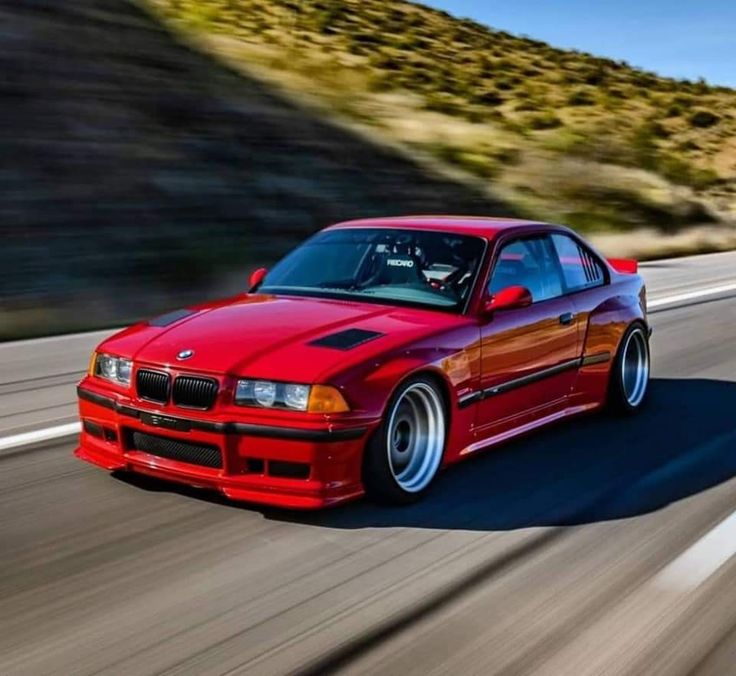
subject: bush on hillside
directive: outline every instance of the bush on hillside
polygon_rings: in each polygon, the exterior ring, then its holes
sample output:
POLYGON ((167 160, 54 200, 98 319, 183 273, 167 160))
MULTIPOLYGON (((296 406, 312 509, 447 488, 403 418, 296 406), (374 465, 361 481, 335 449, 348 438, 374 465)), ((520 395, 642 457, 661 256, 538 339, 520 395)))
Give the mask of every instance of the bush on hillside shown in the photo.
POLYGON ((694 112, 689 119, 691 126, 698 128, 708 128, 714 126, 720 121, 720 117, 711 111, 702 109, 694 112))
POLYGON ((584 89, 576 89, 568 96, 567 101, 568 105, 573 106, 590 106, 595 105, 595 98, 592 93, 584 89))
POLYGON ((503 95, 497 90, 492 88, 489 88, 475 93, 472 97, 472 101, 480 105, 497 106, 502 104, 505 100, 503 95))
POLYGON ((526 120, 526 123, 529 128, 533 130, 547 130, 562 127, 563 123, 553 112, 547 112, 529 116, 526 120))

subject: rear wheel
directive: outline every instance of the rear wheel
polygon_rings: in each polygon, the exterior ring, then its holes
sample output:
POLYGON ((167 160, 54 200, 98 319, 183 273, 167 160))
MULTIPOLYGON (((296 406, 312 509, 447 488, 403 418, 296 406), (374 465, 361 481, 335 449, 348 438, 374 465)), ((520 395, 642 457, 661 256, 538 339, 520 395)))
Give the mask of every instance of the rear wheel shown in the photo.
POLYGON ((417 377, 409 380, 400 387, 389 402, 384 420, 367 447, 364 461, 363 480, 368 497, 376 501, 388 504, 406 504, 416 501, 426 492, 436 475, 442 460, 447 432, 445 403, 438 387, 431 378, 417 377))
POLYGON ((637 323, 630 326, 624 335, 612 369, 609 394, 609 404, 615 411, 627 414, 631 414, 639 411, 645 402, 648 389, 650 370, 650 355, 648 338, 646 328, 642 325, 637 323))

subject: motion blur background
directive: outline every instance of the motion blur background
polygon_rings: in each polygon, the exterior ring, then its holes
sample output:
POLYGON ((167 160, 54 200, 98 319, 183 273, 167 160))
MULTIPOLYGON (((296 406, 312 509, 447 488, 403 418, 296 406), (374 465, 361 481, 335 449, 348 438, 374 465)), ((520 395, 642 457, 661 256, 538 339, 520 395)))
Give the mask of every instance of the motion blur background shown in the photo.
POLYGON ((0 342, 0 503, 0 675, 323 673, 669 676, 725 676, 736 673, 736 251, 643 263, 653 335, 651 399, 642 415, 626 421, 603 415, 572 421, 473 458, 442 474, 428 499, 405 509, 382 509, 363 500, 325 513, 303 514, 232 503, 210 492, 126 474, 109 475, 72 457, 79 428, 75 388, 92 350, 114 327, 195 301, 245 290, 250 270, 273 261, 317 229, 342 218, 412 212, 454 212, 524 216, 572 224, 609 254, 656 258, 736 247, 736 90, 736 6, 732 1, 432 0, 432 9, 409 3, 364 0, 0 0, 0 342), (21 341, 7 339, 97 328, 107 330, 21 341))
MULTIPOLYGON (((0 340, 122 324, 187 302, 244 290, 249 269, 272 262, 316 229, 342 218, 414 212, 443 212, 512 215, 565 222, 591 235, 607 253, 653 256, 728 248, 736 244, 736 91, 699 79, 673 79, 631 67, 625 62, 557 48, 416 4, 369 0, 25 0, 0 4, 0 237, 0 340)), ((472 2, 456 6, 470 13, 472 2)))

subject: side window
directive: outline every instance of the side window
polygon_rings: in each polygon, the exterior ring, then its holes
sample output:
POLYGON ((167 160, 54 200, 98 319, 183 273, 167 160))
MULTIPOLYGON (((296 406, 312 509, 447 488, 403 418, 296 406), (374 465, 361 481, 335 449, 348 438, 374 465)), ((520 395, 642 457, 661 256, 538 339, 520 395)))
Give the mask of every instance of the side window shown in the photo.
POLYGON ((509 286, 520 285, 528 288, 532 295, 533 302, 538 302, 562 295, 563 289, 556 256, 550 239, 546 236, 540 236, 516 240, 503 247, 496 262, 488 288, 489 294, 494 294, 509 286))
POLYGON ((553 234, 552 239, 557 256, 559 260, 567 291, 575 291, 602 285, 605 280, 603 269, 595 256, 584 247, 568 236, 561 234, 553 234))

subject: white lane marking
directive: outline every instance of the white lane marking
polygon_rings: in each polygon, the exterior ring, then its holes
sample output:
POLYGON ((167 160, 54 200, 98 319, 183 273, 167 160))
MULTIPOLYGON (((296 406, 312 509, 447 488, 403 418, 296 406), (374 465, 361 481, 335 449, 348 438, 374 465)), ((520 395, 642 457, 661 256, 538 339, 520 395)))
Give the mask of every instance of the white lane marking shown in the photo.
POLYGON ((662 306, 709 296, 731 291, 736 291, 736 282, 727 284, 695 290, 674 295, 657 298, 648 301, 647 305, 649 310, 662 306))
POLYGON ((120 327, 67 334, 61 334, 49 336, 22 339, 0 343, 0 348, 9 348, 27 345, 43 344, 65 340, 83 339, 87 339, 99 342, 103 339, 120 331, 126 327, 120 327))
POLYGON ((77 434, 81 431, 81 426, 79 422, 71 423, 5 437, 0 437, 0 451, 16 448, 40 442, 47 441, 77 434))
POLYGON ((734 512, 659 572, 654 581, 657 587, 684 592, 695 589, 713 574, 733 556, 736 555, 736 512, 734 512))

